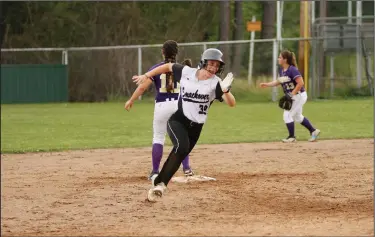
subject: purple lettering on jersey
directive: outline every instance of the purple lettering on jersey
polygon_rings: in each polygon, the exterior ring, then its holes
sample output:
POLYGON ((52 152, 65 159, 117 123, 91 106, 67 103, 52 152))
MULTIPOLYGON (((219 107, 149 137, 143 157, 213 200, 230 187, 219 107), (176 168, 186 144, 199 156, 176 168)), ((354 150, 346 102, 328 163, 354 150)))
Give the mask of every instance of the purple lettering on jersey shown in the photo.
MULTIPOLYGON (((296 79, 299 77, 301 77, 301 74, 296 67, 292 66, 288 66, 290 67, 285 71, 281 68, 279 72, 280 77, 287 77, 287 80, 283 79, 281 83, 282 86, 285 94, 290 93, 294 90, 296 85, 297 85, 296 79)), ((300 92, 304 92, 305 90, 303 85, 300 91, 300 92)))
MULTIPOLYGON (((152 78, 155 86, 155 98, 156 102, 161 102, 168 101, 172 99, 176 100, 178 99, 179 91, 180 90, 175 89, 175 91, 168 93, 166 90, 166 80, 161 74, 157 75, 152 78)), ((162 62, 151 67, 149 70, 150 71, 155 68, 164 64, 166 63, 162 62)), ((174 88, 177 88, 177 83, 175 82, 174 88)))

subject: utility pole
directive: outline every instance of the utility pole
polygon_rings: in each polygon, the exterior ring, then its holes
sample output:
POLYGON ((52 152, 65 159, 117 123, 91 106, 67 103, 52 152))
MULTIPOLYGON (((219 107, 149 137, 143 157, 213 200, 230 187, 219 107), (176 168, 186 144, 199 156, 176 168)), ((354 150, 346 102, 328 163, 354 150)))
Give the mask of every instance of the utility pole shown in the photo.
MULTIPOLYGON (((324 46, 321 46, 319 51, 318 52, 319 63, 318 70, 318 97, 320 96, 320 92, 323 92, 325 89, 325 78, 324 80, 325 65, 324 46)), ((324 37, 326 37, 326 33, 325 26, 327 14, 327 0, 321 0, 319 6, 319 17, 321 18, 320 23, 323 27, 323 34, 320 34, 324 37)), ((325 39, 323 39, 324 43, 325 39)), ((319 44, 317 45, 321 45, 323 44, 319 44)))
MULTIPOLYGON (((305 16, 306 18, 304 8, 307 3, 306 1, 300 1, 300 38, 304 38, 305 36, 305 16)), ((304 40, 300 40, 299 42, 298 53, 298 68, 302 75, 304 74, 304 40)))

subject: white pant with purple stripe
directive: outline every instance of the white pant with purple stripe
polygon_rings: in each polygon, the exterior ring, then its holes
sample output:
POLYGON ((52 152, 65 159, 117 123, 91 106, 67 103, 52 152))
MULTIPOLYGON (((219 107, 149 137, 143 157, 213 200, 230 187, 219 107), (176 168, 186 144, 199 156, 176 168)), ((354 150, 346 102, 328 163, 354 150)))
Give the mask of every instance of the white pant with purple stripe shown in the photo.
POLYGON ((153 128, 153 144, 157 143, 158 144, 164 145, 165 141, 165 136, 167 132, 167 123, 170 117, 177 111, 178 105, 178 100, 172 99, 169 100, 155 103, 154 111, 153 128))
POLYGON ((300 123, 303 121, 304 117, 302 114, 304 104, 306 103, 307 99, 307 93, 305 92, 301 92, 303 93, 299 93, 294 96, 293 97, 294 101, 293 101, 291 110, 290 111, 284 110, 283 118, 285 123, 289 123, 294 122, 300 123))

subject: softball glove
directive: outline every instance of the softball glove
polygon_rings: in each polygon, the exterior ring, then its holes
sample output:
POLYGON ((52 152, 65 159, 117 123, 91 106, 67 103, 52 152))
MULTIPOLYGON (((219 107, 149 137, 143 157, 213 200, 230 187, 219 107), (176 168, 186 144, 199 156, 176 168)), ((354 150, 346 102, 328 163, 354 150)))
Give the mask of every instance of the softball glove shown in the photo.
POLYGON ((291 108, 293 103, 293 99, 287 94, 280 98, 279 103, 279 107, 282 109, 289 111, 291 108))

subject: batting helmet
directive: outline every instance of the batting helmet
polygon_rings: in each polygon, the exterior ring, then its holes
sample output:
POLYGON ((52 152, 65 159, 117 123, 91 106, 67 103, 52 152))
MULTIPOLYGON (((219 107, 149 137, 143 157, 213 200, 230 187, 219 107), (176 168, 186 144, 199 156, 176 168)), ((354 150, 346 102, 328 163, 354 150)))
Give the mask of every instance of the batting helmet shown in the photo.
POLYGON ((218 70, 216 74, 219 75, 224 71, 224 67, 225 63, 222 59, 223 53, 219 50, 215 48, 210 48, 208 49, 207 49, 203 52, 201 60, 198 66, 199 66, 200 69, 205 68, 207 65, 207 61, 209 60, 213 60, 221 62, 218 70))

